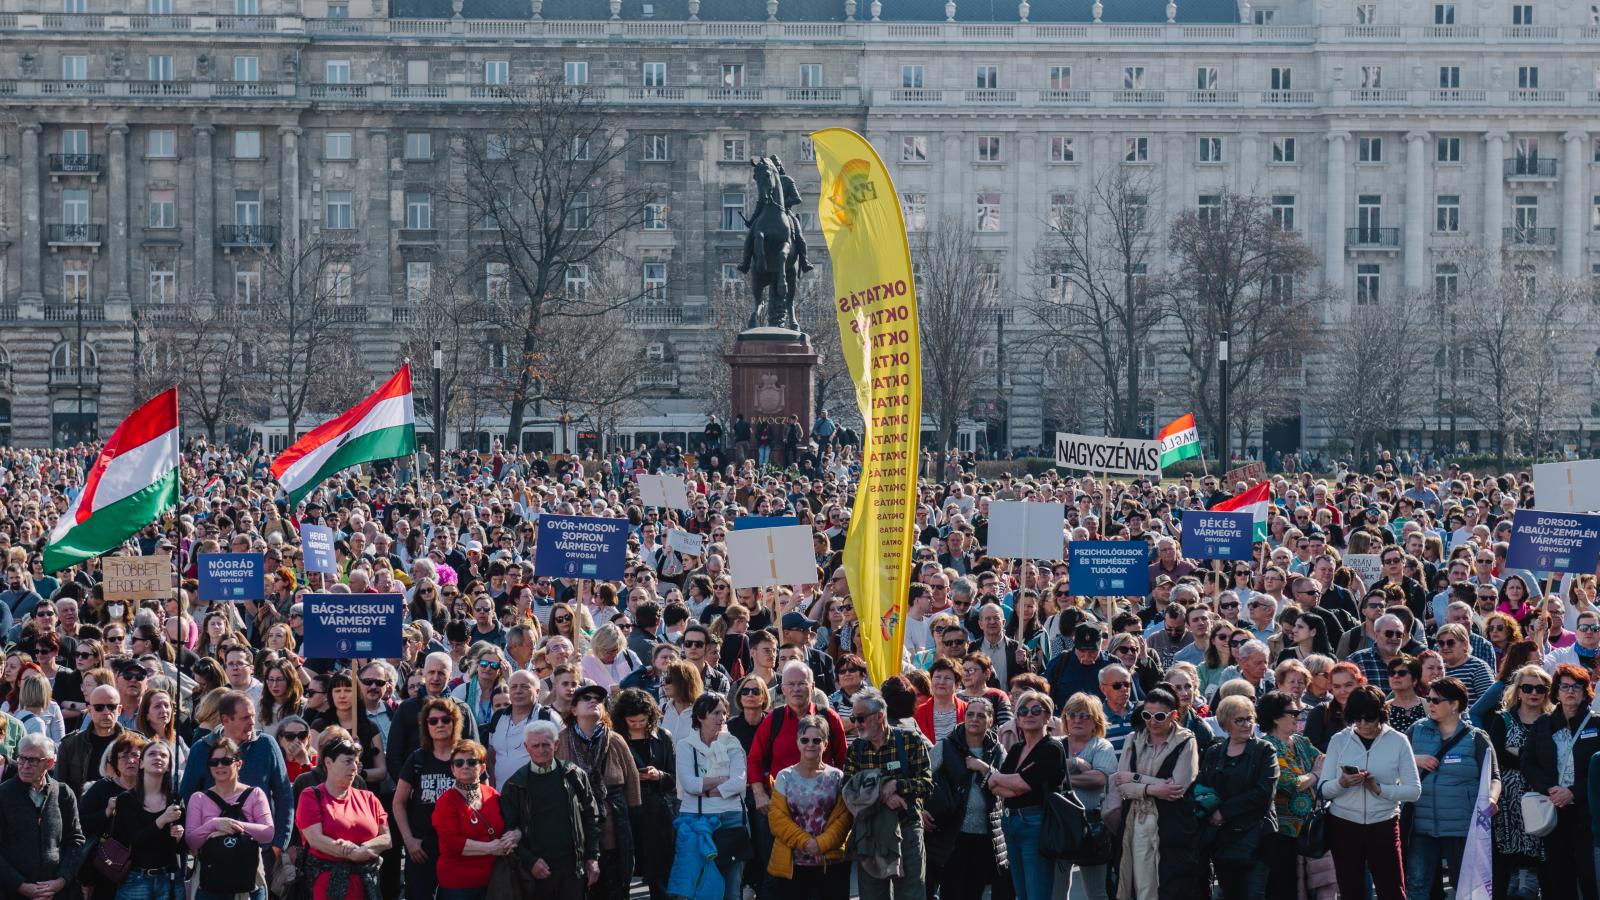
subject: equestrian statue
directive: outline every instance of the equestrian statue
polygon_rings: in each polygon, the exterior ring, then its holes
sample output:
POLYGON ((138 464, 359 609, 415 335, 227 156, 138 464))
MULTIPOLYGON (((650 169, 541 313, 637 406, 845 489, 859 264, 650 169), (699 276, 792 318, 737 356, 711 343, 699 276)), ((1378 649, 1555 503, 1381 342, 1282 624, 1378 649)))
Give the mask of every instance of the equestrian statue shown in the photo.
POLYGON ((793 309, 798 275, 813 270, 807 259, 807 249, 800 223, 793 211, 802 201, 794 180, 786 174, 780 159, 773 155, 752 159, 753 177, 757 187, 757 200, 753 214, 744 217, 748 227, 739 272, 750 274, 754 304, 747 329, 754 329, 760 324, 762 308, 766 307, 766 326, 798 331, 793 309))

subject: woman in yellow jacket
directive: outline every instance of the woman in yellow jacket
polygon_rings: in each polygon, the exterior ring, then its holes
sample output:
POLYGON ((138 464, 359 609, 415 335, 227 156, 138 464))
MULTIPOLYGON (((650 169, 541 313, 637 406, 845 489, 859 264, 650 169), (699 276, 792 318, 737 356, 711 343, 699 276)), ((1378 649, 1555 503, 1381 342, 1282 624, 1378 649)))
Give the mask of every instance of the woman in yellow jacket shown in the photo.
POLYGON ((774 842, 768 866, 769 882, 763 896, 770 894, 776 900, 846 900, 849 892, 850 866, 844 859, 844 847, 852 822, 841 795, 845 780, 844 772, 825 763, 829 728, 823 716, 811 715, 799 719, 796 732, 800 759, 796 764, 780 771, 774 781, 768 815, 774 842))

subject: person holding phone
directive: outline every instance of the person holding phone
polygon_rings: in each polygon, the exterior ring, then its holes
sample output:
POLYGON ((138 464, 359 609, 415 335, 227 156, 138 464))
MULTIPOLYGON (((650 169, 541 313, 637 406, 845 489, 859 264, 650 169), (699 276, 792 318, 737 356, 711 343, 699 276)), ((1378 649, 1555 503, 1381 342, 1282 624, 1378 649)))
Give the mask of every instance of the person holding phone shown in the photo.
POLYGON ((1419 775, 1410 743, 1404 735, 1387 726, 1387 703, 1382 692, 1374 685, 1361 685, 1350 692, 1344 706, 1344 720, 1349 724, 1331 737, 1319 782, 1321 794, 1330 801, 1326 843, 1332 848, 1340 895, 1348 897, 1365 897, 1369 873, 1378 900, 1405 900, 1400 842, 1400 805, 1418 800, 1421 791, 1419 775))

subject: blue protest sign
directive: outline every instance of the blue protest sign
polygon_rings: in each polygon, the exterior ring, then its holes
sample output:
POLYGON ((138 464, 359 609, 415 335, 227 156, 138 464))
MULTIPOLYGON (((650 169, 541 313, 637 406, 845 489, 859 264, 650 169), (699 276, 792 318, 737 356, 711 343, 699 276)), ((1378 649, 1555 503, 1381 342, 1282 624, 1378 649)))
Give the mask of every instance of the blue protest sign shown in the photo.
POLYGON ((1150 563, 1148 545, 1141 541, 1073 541, 1068 545, 1069 559, 1069 582, 1072 593, 1078 596, 1143 596, 1148 594, 1149 567, 1150 563))
POLYGON ((734 531, 756 528, 763 528, 786 527, 800 524, 797 517, 787 516, 740 516, 734 520, 733 527, 734 531))
POLYGON ((300 531, 305 571, 336 575, 337 571, 336 557, 334 550, 334 532, 330 527, 309 524, 302 524, 300 531))
POLYGON ((1600 515, 1518 509, 1514 514, 1507 560, 1507 568, 1546 572, 1593 573, 1600 562, 1600 515))
POLYGON ((198 559, 198 594, 201 601, 227 601, 260 600, 265 598, 264 571, 264 558, 262 554, 242 553, 221 553, 217 554, 201 554, 198 559))
POLYGON ((402 613, 404 598, 402 594, 306 594, 303 601, 304 629, 303 651, 307 659, 397 658, 403 655, 402 613))
POLYGON ((539 576, 603 580, 620 580, 623 576, 629 525, 625 519, 571 516, 543 515, 539 519, 534 573, 539 576))
POLYGON ((1182 549, 1185 556, 1194 559, 1227 560, 1243 559, 1248 561, 1253 555, 1253 514, 1249 512, 1229 512, 1193 510, 1182 518, 1182 549))

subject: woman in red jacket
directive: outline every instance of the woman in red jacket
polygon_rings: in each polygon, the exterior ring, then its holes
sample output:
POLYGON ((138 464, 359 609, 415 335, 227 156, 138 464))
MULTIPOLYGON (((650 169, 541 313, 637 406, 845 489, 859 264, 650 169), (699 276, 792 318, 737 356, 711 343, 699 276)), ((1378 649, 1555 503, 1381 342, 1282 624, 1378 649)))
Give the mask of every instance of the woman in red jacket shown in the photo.
POLYGON ((496 857, 508 855, 515 851, 521 833, 506 830, 499 803, 499 794, 483 779, 487 751, 476 741, 462 740, 453 747, 450 764, 455 783, 438 798, 431 819, 440 844, 436 870, 438 886, 437 900, 484 900, 496 857))
POLYGON ((929 668, 931 696, 920 703, 914 713, 915 720, 926 739, 936 744, 963 722, 965 717, 966 701, 957 695, 957 689, 960 683, 960 671, 957 661, 945 656, 935 660, 929 668))

